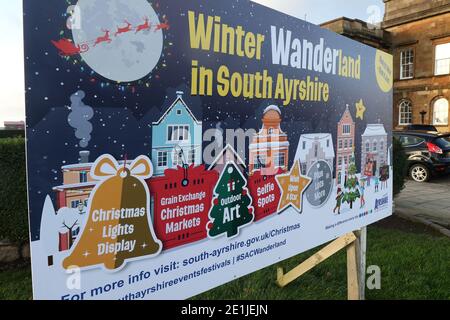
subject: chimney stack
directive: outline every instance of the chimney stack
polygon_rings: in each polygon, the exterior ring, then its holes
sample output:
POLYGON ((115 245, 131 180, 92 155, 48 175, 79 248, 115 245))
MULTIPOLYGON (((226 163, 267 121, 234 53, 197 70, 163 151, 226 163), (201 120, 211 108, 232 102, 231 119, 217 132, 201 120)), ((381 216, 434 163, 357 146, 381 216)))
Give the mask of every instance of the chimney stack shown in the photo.
POLYGON ((80 164, 82 164, 89 163, 89 159, 90 153, 89 151, 80 151, 79 156, 80 154, 80 164))

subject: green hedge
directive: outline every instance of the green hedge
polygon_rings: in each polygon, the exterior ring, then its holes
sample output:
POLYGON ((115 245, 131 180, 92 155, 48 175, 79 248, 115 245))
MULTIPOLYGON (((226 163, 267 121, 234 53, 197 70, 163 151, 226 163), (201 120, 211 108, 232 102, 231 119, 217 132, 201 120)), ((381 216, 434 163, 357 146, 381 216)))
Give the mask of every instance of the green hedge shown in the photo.
POLYGON ((394 138, 393 145, 393 173, 394 177, 393 186, 394 196, 399 194, 405 185, 405 181, 407 173, 407 157, 403 148, 403 147, 398 139, 394 138))
POLYGON ((24 138, 5 138, 0 140, 0 240, 5 238, 11 241, 18 243, 25 242, 28 238, 27 188, 26 183, 25 142, 24 138))
POLYGON ((10 138, 19 137, 23 137, 25 136, 25 132, 22 130, 0 130, 0 138, 10 138))

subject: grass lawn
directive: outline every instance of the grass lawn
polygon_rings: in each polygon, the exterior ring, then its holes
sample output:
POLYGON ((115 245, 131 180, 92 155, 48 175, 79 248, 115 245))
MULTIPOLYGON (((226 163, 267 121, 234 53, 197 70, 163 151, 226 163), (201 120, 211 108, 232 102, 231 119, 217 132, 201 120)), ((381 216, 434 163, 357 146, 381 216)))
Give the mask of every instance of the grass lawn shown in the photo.
MULTIPOLYGON (((366 290, 366 299, 450 299, 450 239, 433 232, 420 225, 416 225, 394 217, 368 228, 368 238, 367 265, 378 265, 381 269, 381 290, 366 290)), ((283 289, 278 288, 275 283, 277 266, 282 266, 286 272, 318 250, 316 249, 273 266, 269 267, 193 298, 196 299, 340 299, 346 299, 346 255, 344 251, 332 257, 283 289)), ((31 279, 29 266, 18 270, 0 272, 0 299, 31 299, 31 279)))

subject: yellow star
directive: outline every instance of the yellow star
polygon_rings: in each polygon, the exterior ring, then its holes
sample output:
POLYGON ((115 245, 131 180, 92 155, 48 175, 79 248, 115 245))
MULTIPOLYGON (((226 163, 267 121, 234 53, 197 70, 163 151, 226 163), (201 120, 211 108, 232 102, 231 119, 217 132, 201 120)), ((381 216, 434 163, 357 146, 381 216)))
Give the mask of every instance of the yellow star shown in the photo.
POLYGON ((365 108, 362 98, 360 101, 356 103, 356 118, 361 118, 359 119, 364 120, 364 114, 366 110, 366 106, 365 108))
POLYGON ((276 179, 282 192, 281 197, 278 208, 279 213, 280 212, 291 206, 297 210, 300 214, 302 212, 303 194, 312 181, 309 177, 301 175, 300 170, 300 162, 297 160, 294 164, 289 173, 281 175, 276 176, 276 179))

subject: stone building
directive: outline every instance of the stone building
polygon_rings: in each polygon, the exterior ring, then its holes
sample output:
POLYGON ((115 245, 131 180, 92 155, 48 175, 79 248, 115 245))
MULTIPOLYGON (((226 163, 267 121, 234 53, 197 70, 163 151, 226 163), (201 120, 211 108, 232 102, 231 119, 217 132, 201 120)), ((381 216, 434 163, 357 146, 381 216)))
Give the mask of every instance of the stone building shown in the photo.
POLYGON ((435 125, 439 131, 445 132, 450 131, 450 127, 448 119, 449 114, 450 88, 450 0, 384 0, 385 6, 385 16, 380 28, 375 28, 362 21, 343 18, 324 23, 321 26, 371 46, 390 52, 394 57, 394 103, 393 110, 394 128, 400 129, 409 124, 428 124, 435 125))

